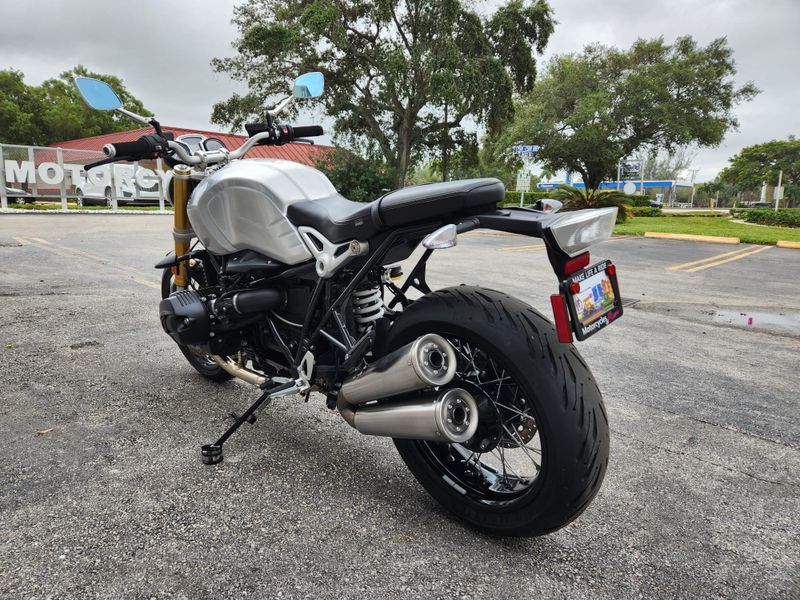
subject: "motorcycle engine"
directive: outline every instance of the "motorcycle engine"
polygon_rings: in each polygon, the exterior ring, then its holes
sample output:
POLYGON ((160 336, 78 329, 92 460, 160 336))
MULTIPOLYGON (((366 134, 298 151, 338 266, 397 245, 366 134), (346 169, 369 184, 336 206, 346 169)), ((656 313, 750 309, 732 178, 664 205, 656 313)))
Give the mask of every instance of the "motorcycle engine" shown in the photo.
POLYGON ((176 292, 161 301, 159 307, 160 320, 164 331, 170 335, 177 344, 188 346, 207 346, 210 338, 211 327, 209 311, 201 296, 197 291, 189 289, 176 292))
POLYGON ((241 326, 250 323, 262 313, 276 308, 284 303, 284 292, 274 288, 261 288, 246 290, 225 296, 220 288, 204 288, 196 291, 191 289, 177 291, 161 301, 159 307, 160 318, 163 329, 179 345, 196 347, 205 353, 226 356, 239 351, 242 345, 243 333, 241 326))

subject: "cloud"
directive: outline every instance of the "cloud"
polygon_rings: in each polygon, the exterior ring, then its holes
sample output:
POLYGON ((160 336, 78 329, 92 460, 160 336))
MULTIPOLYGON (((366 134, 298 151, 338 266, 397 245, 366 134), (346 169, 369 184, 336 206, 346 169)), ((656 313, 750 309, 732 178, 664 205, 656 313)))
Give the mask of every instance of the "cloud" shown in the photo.
MULTIPOLYGON (((3 30, 0 39, 0 68, 15 68, 25 73, 28 83, 37 84, 80 63, 95 71, 119 75, 129 87, 165 124, 203 129, 219 129, 208 122, 213 103, 245 89, 225 76, 211 72, 210 59, 232 54, 231 43, 238 33, 230 22, 233 11, 231 2, 204 0, 141 1, 134 4, 102 0, 40 0, 3 5, 3 30)), ((577 51, 592 41, 626 48, 638 37, 664 36, 668 41, 688 33, 704 44, 725 35, 734 51, 740 84, 751 80, 763 91, 754 101, 737 108, 741 130, 729 134, 720 148, 699 150, 696 162, 700 181, 713 178, 729 157, 747 145, 800 133, 800 113, 797 109, 800 87, 794 62, 800 57, 800 37, 795 32, 800 19, 799 0, 773 0, 765 4, 748 0, 670 0, 648 1, 636 0, 551 0, 559 23, 545 56, 577 51)), ((306 115, 309 123, 324 117, 315 109, 306 115)), ((500 2, 484 2, 479 5, 484 13, 500 2)))

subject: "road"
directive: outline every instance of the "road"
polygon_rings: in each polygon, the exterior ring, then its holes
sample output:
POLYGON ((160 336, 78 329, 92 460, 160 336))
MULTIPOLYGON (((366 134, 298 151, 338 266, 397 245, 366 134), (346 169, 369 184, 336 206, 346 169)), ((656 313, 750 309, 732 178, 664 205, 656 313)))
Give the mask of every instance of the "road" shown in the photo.
MULTIPOLYGON (((556 533, 537 539, 499 539, 480 534, 449 518, 406 471, 389 440, 360 436, 314 396, 307 405, 297 398, 280 399, 227 443, 225 464, 212 468, 199 464, 199 447, 223 431, 229 412, 243 410, 255 396, 243 383, 210 384, 194 374, 157 323, 158 277, 152 266, 170 246, 170 217, 151 215, 0 215, 0 358, 0 442, 4 449, 0 470, 0 598, 204 598, 208 597, 431 598, 557 597, 561 598, 704 597, 800 598, 800 300, 797 289, 800 251, 637 238, 612 239, 593 250, 594 258, 611 258, 617 265, 626 314, 622 320, 578 346, 603 390, 612 430, 611 463, 601 492, 582 517, 556 533)), ((457 248, 435 253, 428 274, 433 287, 477 283, 515 294, 547 314, 556 282, 537 240, 480 231, 461 236, 457 248)))

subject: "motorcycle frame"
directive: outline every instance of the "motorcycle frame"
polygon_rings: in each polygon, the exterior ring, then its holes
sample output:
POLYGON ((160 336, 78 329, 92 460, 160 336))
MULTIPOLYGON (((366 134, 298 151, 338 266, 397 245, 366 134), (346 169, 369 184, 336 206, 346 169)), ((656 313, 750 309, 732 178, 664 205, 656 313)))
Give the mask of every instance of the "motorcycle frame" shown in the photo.
MULTIPOLYGON (((371 250, 365 256, 353 258, 348 266, 356 266, 356 271, 336 298, 331 298, 331 286, 339 278, 316 278, 297 341, 297 348, 293 355, 269 316, 264 319, 287 361, 290 371, 298 371, 307 352, 312 351, 320 336, 324 337, 336 351, 344 355, 344 362, 338 366, 318 365, 323 368, 335 369, 334 379, 338 379, 347 372, 346 366, 359 362, 359 354, 364 355, 371 347, 367 336, 376 334, 372 330, 355 340, 344 323, 342 308, 365 278, 375 269, 392 249, 406 241, 417 245, 424 237, 450 221, 446 219, 414 224, 384 232, 369 241, 371 250), (335 323, 341 339, 336 338, 324 330, 332 319, 335 323), (313 323, 320 302, 324 302, 322 316, 313 323)), ((457 233, 464 233, 480 227, 542 238, 547 247, 547 254, 556 275, 560 277, 569 258, 547 236, 547 226, 553 215, 527 209, 503 208, 492 213, 461 217, 456 221, 457 233)), ((174 209, 173 235, 175 258, 168 263, 173 272, 176 288, 185 289, 189 284, 188 269, 189 259, 197 253, 189 251, 194 236, 187 210, 189 198, 195 182, 190 177, 192 169, 181 163, 174 167, 172 200, 174 209)), ((434 249, 426 249, 400 288, 391 281, 383 283, 394 295, 386 307, 391 310, 399 304, 403 309, 412 302, 406 295, 412 287, 424 294, 431 292, 426 280, 426 265, 434 249)), ((312 262, 292 266, 268 279, 275 283, 315 269, 312 262)))

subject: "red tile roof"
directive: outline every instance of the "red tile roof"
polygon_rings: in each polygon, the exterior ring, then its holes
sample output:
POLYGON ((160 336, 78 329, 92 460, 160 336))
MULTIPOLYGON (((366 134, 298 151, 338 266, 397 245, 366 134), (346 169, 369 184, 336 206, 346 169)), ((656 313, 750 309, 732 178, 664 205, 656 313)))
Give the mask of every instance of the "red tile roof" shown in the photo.
MULTIPOLYGON (((256 146, 248 151, 245 158, 274 158, 287 160, 313 166, 316 160, 334 148, 331 146, 315 144, 291 143, 280 146, 256 146)), ((131 130, 54 143, 49 146, 81 150, 90 150, 101 151, 105 144, 122 142, 133 141, 145 134, 154 132, 150 126, 131 130)), ((162 126, 162 130, 173 132, 176 138, 183 135, 197 134, 222 140, 229 150, 236 149, 246 140, 246 136, 221 133, 201 130, 162 126)))

